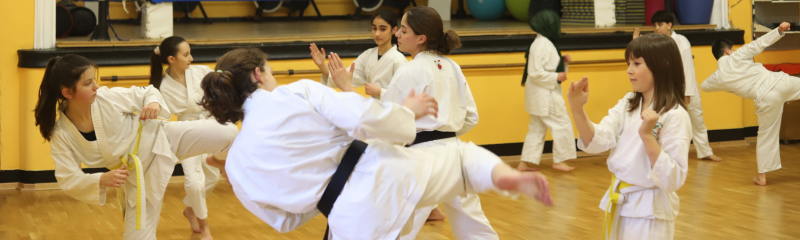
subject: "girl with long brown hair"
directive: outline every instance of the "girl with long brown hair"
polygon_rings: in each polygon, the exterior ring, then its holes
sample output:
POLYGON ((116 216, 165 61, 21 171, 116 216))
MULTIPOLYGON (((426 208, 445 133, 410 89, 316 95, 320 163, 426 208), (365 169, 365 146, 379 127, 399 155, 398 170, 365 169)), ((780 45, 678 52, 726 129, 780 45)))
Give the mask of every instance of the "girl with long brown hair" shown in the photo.
POLYGON ((676 193, 685 182, 688 170, 688 151, 692 133, 691 122, 684 104, 684 78, 681 59, 676 43, 669 37, 658 34, 648 34, 633 40, 627 47, 625 55, 628 65, 627 74, 633 90, 622 98, 598 124, 592 123, 583 109, 589 98, 588 82, 586 78, 571 84, 569 98, 574 121, 579 133, 578 147, 587 153, 594 154, 611 150, 606 164, 612 175, 611 185, 599 205, 606 213, 605 230, 607 239, 674 239, 675 220, 678 214, 679 199, 676 193))

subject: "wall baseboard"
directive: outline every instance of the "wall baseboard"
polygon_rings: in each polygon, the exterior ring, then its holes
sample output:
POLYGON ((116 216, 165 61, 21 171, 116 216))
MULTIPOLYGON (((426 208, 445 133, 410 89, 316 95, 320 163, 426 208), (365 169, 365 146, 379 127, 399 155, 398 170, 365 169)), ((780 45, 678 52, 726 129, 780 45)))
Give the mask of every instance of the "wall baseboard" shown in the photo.
MULTIPOLYGON (((56 181, 54 174, 54 170, 42 170, 38 171, 20 170, 0 170, 0 190, 15 189, 50 189, 57 188, 57 186, 41 185, 43 183, 55 183, 56 181)), ((754 137, 757 133, 757 127, 743 127, 745 128, 733 129, 711 130, 708 133, 710 142, 742 140, 748 137, 754 137)), ((482 146, 499 156, 513 156, 521 154, 523 142, 516 142, 514 143, 490 144, 482 146)), ((83 172, 90 173, 104 172, 109 170, 102 168, 85 168, 83 172)), ((181 165, 177 164, 172 176, 183 176, 183 171, 181 165)), ((544 153, 552 153, 552 141, 545 141, 544 153)))

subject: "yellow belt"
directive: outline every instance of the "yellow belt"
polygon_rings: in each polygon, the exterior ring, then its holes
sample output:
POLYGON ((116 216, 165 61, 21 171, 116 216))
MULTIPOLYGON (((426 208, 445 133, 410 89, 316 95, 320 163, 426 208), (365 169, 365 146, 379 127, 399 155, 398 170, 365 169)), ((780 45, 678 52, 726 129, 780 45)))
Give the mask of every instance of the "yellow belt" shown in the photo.
MULTIPOLYGON (((131 152, 120 157, 121 164, 113 169, 118 169, 124 166, 126 168, 134 171, 136 178, 136 202, 135 206, 136 222, 135 229, 140 231, 144 211, 143 204, 144 206, 145 194, 144 181, 142 165, 140 158, 138 157, 138 153, 142 131, 142 121, 140 121, 138 128, 134 147, 131 152)), ((120 200, 122 210, 126 209, 126 199, 127 192, 123 191, 117 191, 120 200)))
POLYGON ((620 181, 619 186, 614 187, 617 179, 615 175, 612 174, 611 183, 608 190, 609 194, 609 202, 607 207, 608 211, 605 212, 604 221, 605 239, 610 239, 610 235, 615 224, 615 220, 618 214, 616 210, 618 204, 620 204, 620 199, 621 193, 618 191, 620 190, 634 185, 627 183, 623 181, 620 181))

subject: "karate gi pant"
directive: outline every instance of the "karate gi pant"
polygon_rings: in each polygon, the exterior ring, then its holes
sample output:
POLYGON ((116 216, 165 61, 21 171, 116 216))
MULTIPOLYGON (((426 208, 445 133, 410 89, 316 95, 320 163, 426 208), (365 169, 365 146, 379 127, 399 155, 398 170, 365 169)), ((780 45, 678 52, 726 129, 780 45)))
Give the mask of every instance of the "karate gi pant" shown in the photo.
POLYGON ((757 115, 758 119, 757 148, 756 153, 759 173, 764 173, 777 170, 781 168, 780 154, 779 135, 784 104, 786 102, 800 99, 800 78, 794 77, 788 77, 780 79, 770 91, 764 93, 760 93, 759 97, 756 101, 757 115))
POLYGON ((687 111, 691 119, 693 135, 692 142, 695 148, 698 159, 704 158, 713 155, 713 152, 709 144, 707 129, 704 122, 701 100, 699 96, 689 96, 689 102, 687 106, 687 111))
MULTIPOLYGON (((439 204, 438 207, 445 213, 448 218, 452 231, 456 238, 464 240, 469 239, 480 240, 499 239, 499 237, 492 227, 488 219, 483 212, 479 196, 475 193, 467 193, 464 195, 460 195, 439 204)), ((432 206, 420 207, 415 211, 412 226, 412 230, 414 237, 420 231, 427 219, 430 213, 437 205, 432 206)), ((449 138, 429 142, 421 143, 410 147, 413 148, 417 146, 422 148, 433 145, 454 146, 448 142, 459 141, 455 138, 449 138)))
POLYGON ((492 177, 493 168, 502 163, 500 158, 487 150, 470 143, 454 141, 444 147, 438 146, 408 148, 380 146, 371 143, 336 201, 328 219, 332 240, 345 239, 415 239, 418 230, 415 230, 415 219, 424 219, 435 205, 469 193, 476 193, 495 189, 492 177), (421 214, 425 216, 418 217, 414 214, 421 214))
POLYGON ((612 229, 611 233, 610 240, 669 240, 674 239, 675 226, 675 222, 659 219, 638 218, 624 217, 617 216, 615 220, 615 225, 612 229))
POLYGON ((576 146, 575 139, 569 116, 564 105, 551 106, 552 112, 547 116, 540 116, 530 115, 529 125, 529 129, 524 142, 521 157, 521 161, 527 162, 539 165, 544 147, 544 140, 546 131, 549 127, 553 140, 553 159, 554 163, 559 163, 567 160, 576 158, 576 146))
POLYGON ((164 156, 155 154, 151 152, 142 152, 143 149, 151 149, 152 146, 140 146, 140 156, 142 160, 142 167, 144 174, 146 197, 144 209, 145 213, 140 230, 136 230, 136 194, 135 177, 130 168, 128 182, 125 187, 127 192, 125 201, 124 228, 123 238, 127 240, 149 240, 156 239, 156 232, 160 216, 164 193, 168 184, 177 160, 206 153, 212 153, 219 159, 225 159, 229 148, 238 131, 234 125, 221 125, 213 120, 198 120, 196 121, 172 122, 164 122, 159 131, 164 131, 173 156, 164 156))
POLYGON ((185 159, 181 162, 184 174, 184 183, 185 195, 183 202, 187 207, 191 207, 195 215, 200 219, 207 219, 208 215, 208 210, 206 202, 206 193, 212 189, 220 179, 220 170, 207 164, 205 160, 209 154, 203 154, 185 159))

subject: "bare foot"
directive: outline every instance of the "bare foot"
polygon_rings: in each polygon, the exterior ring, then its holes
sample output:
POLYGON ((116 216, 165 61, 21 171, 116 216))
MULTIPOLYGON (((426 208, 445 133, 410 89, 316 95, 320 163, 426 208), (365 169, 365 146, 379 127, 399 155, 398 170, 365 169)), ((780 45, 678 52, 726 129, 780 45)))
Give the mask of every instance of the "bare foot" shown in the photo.
POLYGON ((200 224, 199 226, 198 220, 193 211, 191 207, 186 207, 183 212, 183 215, 186 217, 190 224, 192 231, 196 233, 200 233, 201 231, 200 224))
POLYGON ((549 190, 549 184, 545 176, 538 172, 519 172, 518 174, 508 175, 498 177, 495 185, 500 189, 517 192, 521 193, 537 200, 548 206, 553 205, 549 190))
POLYGON ((718 156, 712 154, 712 155, 705 157, 701 158, 701 160, 710 160, 716 162, 722 161, 722 158, 718 156))
POLYGON ((438 208, 434 208, 431 212, 426 221, 426 222, 437 221, 443 221, 446 217, 438 208))
POLYGON ((525 172, 538 171, 539 169, 532 167, 528 166, 530 165, 526 163, 528 162, 521 161, 520 162, 517 166, 516 169, 519 171, 525 172))
POLYGON ((566 163, 562 162, 560 163, 554 163, 551 168, 562 171, 567 172, 571 171, 575 169, 575 167, 570 166, 566 163))
POLYGON ((754 184, 761 186, 763 186, 767 185, 766 175, 763 173, 761 173, 759 174, 753 178, 753 180, 754 184))
POLYGON ((209 227, 206 219, 198 219, 198 222, 200 226, 201 232, 201 240, 213 240, 213 237, 211 236, 210 227, 209 227))

